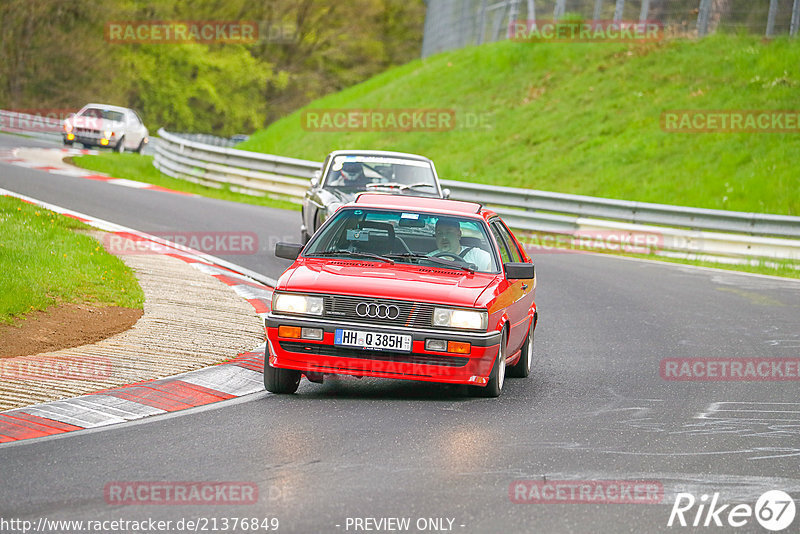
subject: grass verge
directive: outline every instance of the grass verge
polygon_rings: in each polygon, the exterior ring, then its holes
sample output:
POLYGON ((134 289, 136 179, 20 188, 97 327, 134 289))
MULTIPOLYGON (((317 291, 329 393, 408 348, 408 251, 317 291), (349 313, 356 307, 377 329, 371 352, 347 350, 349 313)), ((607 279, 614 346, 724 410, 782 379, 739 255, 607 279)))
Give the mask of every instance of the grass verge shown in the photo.
POLYGON ((447 52, 392 69, 360 84, 318 100, 258 132, 236 148, 320 161, 332 149, 352 148, 397 150, 423 154, 433 159, 442 178, 628 200, 750 212, 800 215, 800 176, 791 155, 800 152, 799 133, 671 133, 661 128, 662 112, 676 110, 798 110, 800 39, 781 38, 765 40, 758 36, 717 34, 698 40, 679 39, 645 44, 584 43, 578 44, 499 42, 447 52), (409 109, 446 109, 455 111, 455 127, 444 131, 321 131, 303 119, 304 112, 341 109, 368 110, 409 109))
POLYGON ((79 156, 68 159, 72 164, 85 169, 103 173, 118 178, 130 179, 179 191, 217 199, 284 209, 299 210, 300 206, 292 202, 271 198, 266 196, 262 197, 235 192, 226 187, 218 189, 170 177, 162 173, 153 166, 153 156, 144 156, 136 154, 122 154, 110 153, 108 154, 79 156))
POLYGON ((33 310, 44 310, 59 303, 72 302, 112 305, 139 309, 143 307, 144 295, 131 269, 118 258, 108 253, 97 240, 73 230, 92 229, 84 223, 8 196, 0 196, 0 323, 11 324, 33 310))

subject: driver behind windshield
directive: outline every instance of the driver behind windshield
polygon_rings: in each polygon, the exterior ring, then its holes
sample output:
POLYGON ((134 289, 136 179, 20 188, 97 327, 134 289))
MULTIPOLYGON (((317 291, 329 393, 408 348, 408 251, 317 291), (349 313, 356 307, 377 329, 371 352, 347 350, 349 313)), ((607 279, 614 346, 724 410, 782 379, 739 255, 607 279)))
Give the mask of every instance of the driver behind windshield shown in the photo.
POLYGON ((457 220, 448 218, 439 218, 436 223, 434 236, 436 241, 437 249, 427 255, 430 256, 438 256, 447 259, 450 255, 462 258, 465 262, 474 264, 478 271, 490 271, 492 266, 491 256, 488 252, 477 247, 472 247, 462 246, 460 241, 462 236, 460 225, 457 220))
POLYGON ((344 162, 340 171, 333 171, 332 175, 329 179, 330 186, 354 188, 364 188, 367 184, 373 181, 365 175, 362 164, 357 162, 344 162))

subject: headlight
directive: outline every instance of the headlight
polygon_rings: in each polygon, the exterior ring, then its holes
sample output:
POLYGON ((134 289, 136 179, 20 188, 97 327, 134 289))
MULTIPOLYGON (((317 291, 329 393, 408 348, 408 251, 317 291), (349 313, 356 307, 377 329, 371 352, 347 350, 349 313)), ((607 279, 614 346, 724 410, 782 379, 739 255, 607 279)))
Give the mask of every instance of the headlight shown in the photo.
POLYGON ((108 130, 104 131, 104 137, 108 139, 109 139, 113 136, 113 132, 108 130))
POLYGON ((272 301, 272 309, 276 312, 295 314, 323 315, 323 298, 304 295, 285 293, 275 295, 272 301))
POLYGON ((488 313, 485 311, 469 310, 446 308, 435 308, 432 321, 433 326, 477 330, 486 330, 488 322, 488 313))

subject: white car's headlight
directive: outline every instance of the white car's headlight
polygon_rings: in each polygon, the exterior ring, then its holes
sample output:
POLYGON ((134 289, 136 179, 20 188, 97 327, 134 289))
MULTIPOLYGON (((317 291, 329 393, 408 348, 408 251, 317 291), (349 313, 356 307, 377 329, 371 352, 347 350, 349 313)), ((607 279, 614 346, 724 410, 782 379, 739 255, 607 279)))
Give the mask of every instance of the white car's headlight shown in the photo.
POLYGON ((434 310, 432 322, 433 326, 457 328, 461 329, 482 330, 486 330, 488 323, 488 313, 485 311, 444 308, 434 308, 434 310))
POLYGON ((324 306, 322 297, 317 297, 297 294, 285 293, 281 293, 275 295, 272 301, 272 309, 276 312, 296 314, 322 315, 324 306))

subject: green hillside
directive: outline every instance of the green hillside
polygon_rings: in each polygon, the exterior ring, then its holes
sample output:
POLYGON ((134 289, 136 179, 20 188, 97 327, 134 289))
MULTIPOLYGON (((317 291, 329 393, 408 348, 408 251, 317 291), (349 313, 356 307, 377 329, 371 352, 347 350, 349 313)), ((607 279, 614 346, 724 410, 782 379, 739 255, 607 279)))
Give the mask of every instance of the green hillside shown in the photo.
POLYGON ((337 109, 437 108, 455 110, 457 127, 445 132, 322 132, 303 129, 301 109, 255 134, 238 148, 320 161, 329 150, 347 148, 385 149, 420 153, 433 158, 442 178, 615 198, 743 211, 800 215, 800 176, 795 158, 800 152, 800 133, 669 133, 661 129, 661 113, 670 110, 800 110, 800 40, 780 39, 769 41, 747 35, 715 35, 699 41, 678 40, 651 44, 542 44, 502 42, 445 53, 395 68, 354 87, 312 102, 304 110, 337 109))

